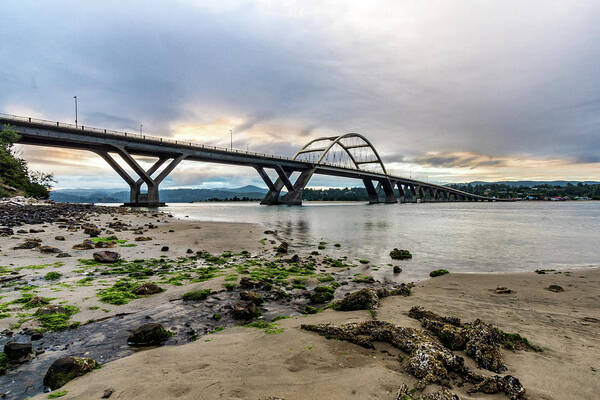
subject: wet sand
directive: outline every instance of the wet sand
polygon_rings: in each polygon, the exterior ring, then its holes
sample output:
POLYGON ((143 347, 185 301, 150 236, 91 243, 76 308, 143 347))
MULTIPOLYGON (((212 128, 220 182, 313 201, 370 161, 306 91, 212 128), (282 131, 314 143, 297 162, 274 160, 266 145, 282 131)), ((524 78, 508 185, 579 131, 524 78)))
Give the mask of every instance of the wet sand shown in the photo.
MULTIPOLYGON (((300 329, 300 324, 330 322, 338 324, 370 320, 373 316, 367 311, 341 312, 327 310, 314 315, 298 316, 278 321, 284 332, 267 335, 263 330, 238 326, 227 328, 221 332, 202 336, 195 342, 140 351, 132 355, 104 364, 102 368, 69 383, 59 390, 68 392, 63 399, 100 399, 107 389, 113 390, 112 399, 394 399, 403 382, 412 387, 417 380, 402 370, 398 358, 401 351, 380 343, 373 351, 350 343, 327 339, 300 329)), ((557 273, 465 274, 450 274, 417 283, 410 297, 390 297, 383 299, 376 318, 402 326, 419 327, 419 322, 408 317, 408 310, 416 304, 441 314, 456 316, 465 321, 480 318, 506 331, 519 333, 543 349, 541 353, 502 351, 509 373, 519 378, 531 399, 595 399, 600 391, 600 268, 588 268, 557 273), (561 285, 565 290, 556 294, 546 289, 550 284, 561 285), (508 287, 513 293, 495 294, 498 286, 508 287)), ((14 234, 20 239, 4 238, 0 241, 0 264, 15 267, 50 264, 60 260, 65 265, 19 270, 25 280, 39 285, 36 294, 53 298, 53 304, 67 303, 78 306, 81 310, 71 318, 83 324, 90 320, 103 320, 119 313, 145 315, 160 309, 162 314, 168 313, 168 304, 180 299, 183 293, 196 288, 208 288, 222 291, 223 276, 199 283, 185 283, 181 286, 165 285, 167 291, 117 306, 100 302, 96 296, 98 286, 61 286, 43 281, 42 276, 51 270, 62 273, 61 284, 74 284, 81 276, 79 258, 89 259, 97 250, 71 250, 72 246, 90 237, 81 231, 68 232, 54 224, 19 227, 14 229, 45 229, 42 233, 14 234), (11 250, 15 245, 30 237, 42 238, 42 244, 55 246, 72 254, 72 258, 57 258, 54 254, 46 255, 36 250, 11 250), (56 234, 65 236, 66 241, 55 241, 56 234)), ((161 214, 131 215, 118 215, 119 220, 138 227, 152 222, 157 227, 145 230, 144 236, 152 236, 152 241, 136 242, 133 230, 114 233, 137 247, 114 247, 125 259, 186 256, 186 249, 214 252, 249 250, 255 256, 269 253, 279 238, 264 233, 261 225, 212 222, 184 222, 161 214), (161 246, 169 246, 169 252, 161 252, 161 246)), ((505 395, 468 394, 465 388, 455 387, 451 389, 463 399, 507 399, 505 395)), ((91 215, 88 221, 103 227, 113 220, 113 215, 91 215)), ((0 319, 0 332, 17 321, 16 316, 0 319)), ((3 290, 3 303, 21 295, 18 291, 3 290)), ((24 322, 20 328, 36 327, 36 321, 24 322)), ((353 285, 347 282, 336 292, 336 296, 353 285)), ((482 373, 469 358, 465 357, 470 368, 482 373)), ((369 266, 360 265, 356 269, 368 273, 369 266)), ((344 249, 330 249, 322 252, 334 251, 340 256, 344 249)), ((105 286, 119 277, 106 277, 105 286)), ((435 385, 429 385, 425 393, 438 389, 435 385)), ((47 399, 49 394, 41 394, 35 399, 47 399)))
MULTIPOLYGON (((108 388, 114 391, 111 398, 122 399, 341 399, 394 399, 402 382, 412 386, 417 380, 400 370, 397 358, 399 351, 387 345, 379 345, 373 351, 345 342, 329 340, 298 328, 303 323, 364 321, 372 318, 367 311, 343 312, 328 310, 318 314, 279 321, 285 332, 269 336, 259 329, 235 327, 182 346, 158 348, 146 351, 106 364, 100 369, 67 384, 60 390, 68 390, 65 399, 99 399, 108 388)), ((410 297, 392 297, 384 299, 377 318, 405 326, 419 327, 418 323, 406 314, 412 305, 421 305, 438 313, 458 316, 465 320, 481 318, 507 331, 518 332, 543 349, 541 353, 502 351, 510 373, 518 377, 526 388, 529 399, 595 399, 600 391, 598 371, 600 367, 600 269, 595 268, 542 275, 534 273, 500 274, 451 274, 419 283, 410 297), (509 287, 514 293, 501 295, 494 292, 497 286, 509 287), (564 287, 564 292, 554 293, 546 289, 551 283, 564 287)), ((506 395, 467 394, 463 388, 456 387, 452 390, 463 399, 506 399, 506 395)), ((48 395, 40 395, 35 399, 45 399, 48 395)), ((432 384, 427 391, 435 389, 432 384)))

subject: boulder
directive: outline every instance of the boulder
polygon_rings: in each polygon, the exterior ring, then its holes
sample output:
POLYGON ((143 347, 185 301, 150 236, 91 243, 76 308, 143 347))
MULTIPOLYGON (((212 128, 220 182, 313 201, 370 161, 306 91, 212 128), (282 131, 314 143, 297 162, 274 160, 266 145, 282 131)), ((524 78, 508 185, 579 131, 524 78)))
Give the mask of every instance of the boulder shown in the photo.
POLYGON ((245 290, 240 292, 240 298, 243 300, 247 301, 251 301, 257 305, 261 305, 264 301, 263 297, 258 293, 253 291, 249 291, 245 290))
POLYGON ((165 252, 169 251, 169 247, 167 246, 163 246, 161 249, 162 252, 165 252))
POLYGON ((396 248, 394 248, 390 253, 390 257, 393 259, 411 259, 412 257, 410 251, 396 248))
POLYGON ((188 254, 192 254, 195 252, 191 249, 187 249, 186 252, 188 254))
POLYGON ((151 282, 150 282, 142 284, 133 290, 133 293, 137 295, 150 295, 162 292, 165 289, 163 289, 157 285, 151 282))
POLYGON ((102 263, 115 263, 119 261, 120 257, 119 253, 110 251, 101 251, 97 252, 92 253, 95 261, 102 263))
POLYGON ((14 235, 14 233, 13 229, 6 227, 2 227, 4 228, 0 228, 0 236, 2 237, 6 237, 14 235))
POLYGON ((546 289, 552 292, 558 293, 559 292, 563 292, 564 290, 561 286, 553 284, 554 285, 551 285, 546 289))
POLYGON ((253 318, 259 315, 260 313, 255 303, 251 301, 240 301, 233 304, 232 309, 232 315, 234 319, 239 320, 248 320, 253 318))
POLYGON ((93 243, 91 241, 87 240, 85 240, 85 241, 79 244, 74 245, 72 248, 72 249, 77 250, 86 250, 93 249, 94 247, 93 243))
POLYGON ((365 288, 355 292, 347 294, 343 299, 334 304, 334 309, 341 311, 368 310, 372 310, 376 309, 379 303, 379 297, 376 291, 372 289, 365 288))
POLYGON ((399 266, 394 266, 393 269, 393 273, 397 274, 402 272, 402 268, 399 266))
POLYGON ((90 358, 71 357, 67 356, 58 359, 51 365, 46 374, 43 381, 44 385, 53 390, 57 389, 61 387, 71 380, 88 373, 95 369, 100 368, 100 363, 90 358))
POLYGON ((135 346, 146 346, 159 345, 172 336, 172 332, 165 329, 163 327, 160 323, 147 323, 135 329, 128 339, 128 344, 135 346))
POLYGON ((39 246, 39 251, 46 254, 57 254, 62 253, 62 250, 59 249, 51 246, 41 246, 40 248, 39 246))
POLYGON ((135 241, 150 241, 153 239, 150 237, 143 236, 139 236, 135 238, 135 241))
POLYGON ((60 241, 65 241, 65 237, 63 236, 57 236, 56 235, 55 240, 60 241))
POLYGON ((288 252, 288 249, 289 245, 287 242, 283 241, 276 249, 276 252, 280 254, 283 254, 288 252))
POLYGON ((56 255, 57 258, 66 258, 71 257, 70 253, 62 252, 56 255))
POLYGON ((82 227, 84 229, 84 233, 90 235, 90 237, 98 237, 101 232, 101 229, 95 225, 91 224, 83 224, 82 227))
POLYGON ((32 249, 40 246, 41 240, 39 239, 26 239, 25 242, 19 244, 15 247, 12 249, 32 249))
POLYGON ((41 233, 45 232, 45 230, 41 229, 31 229, 30 228, 29 233, 41 233))
POLYGON ((259 286, 259 283, 247 277, 243 277, 240 279, 239 286, 240 288, 247 289, 251 289, 259 286))
POLYGON ((9 362, 17 364, 22 363, 29 361, 32 357, 33 352, 33 348, 31 343, 23 343, 9 342, 4 345, 4 352, 9 362))
POLYGON ((94 245, 95 248, 112 248, 115 246, 115 242, 99 241, 98 243, 97 241, 94 245))

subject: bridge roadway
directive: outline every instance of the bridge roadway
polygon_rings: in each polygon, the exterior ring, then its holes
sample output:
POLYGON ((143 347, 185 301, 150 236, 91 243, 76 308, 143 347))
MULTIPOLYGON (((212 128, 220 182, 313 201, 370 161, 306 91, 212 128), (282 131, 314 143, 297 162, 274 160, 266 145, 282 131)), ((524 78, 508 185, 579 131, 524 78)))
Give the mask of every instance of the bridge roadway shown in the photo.
POLYGON ((369 196, 370 203, 424 202, 437 201, 496 201, 490 198, 475 195, 448 187, 387 174, 384 165, 372 144, 362 135, 354 134, 316 139, 306 145, 292 158, 211 146, 190 142, 110 130, 17 116, 0 114, 0 126, 9 125, 20 135, 19 144, 66 148, 92 151, 104 159, 130 186, 130 201, 124 205, 151 207, 164 205, 159 198, 159 185, 174 169, 183 160, 246 166, 255 168, 269 189, 261 204, 270 205, 282 204, 299 206, 302 202, 302 192, 314 173, 362 180, 369 196), (334 145, 341 146, 354 163, 354 168, 334 164, 326 161, 326 155, 334 145), (366 148, 376 157, 372 160, 359 161, 351 155, 354 148, 366 148), (159 158, 147 171, 132 156, 146 156, 159 158), (119 155, 138 177, 133 177, 117 163, 114 157, 115 153, 119 155), (361 165, 371 163, 380 164, 382 172, 361 169, 361 165), (321 157, 316 161, 304 160, 301 156, 316 152, 321 157), (359 145, 343 146, 345 138, 354 138, 360 141, 359 145), (278 177, 274 183, 264 169, 273 169, 278 177), (311 148, 312 143, 324 143, 328 145, 322 148, 311 148), (291 179, 295 171, 300 175, 292 183, 291 179), (147 185, 147 193, 141 193, 142 184, 147 185), (159 173, 155 174, 168 160, 167 166, 159 173), (287 193, 281 193, 285 187, 287 193), (383 188, 383 196, 379 195, 383 188))

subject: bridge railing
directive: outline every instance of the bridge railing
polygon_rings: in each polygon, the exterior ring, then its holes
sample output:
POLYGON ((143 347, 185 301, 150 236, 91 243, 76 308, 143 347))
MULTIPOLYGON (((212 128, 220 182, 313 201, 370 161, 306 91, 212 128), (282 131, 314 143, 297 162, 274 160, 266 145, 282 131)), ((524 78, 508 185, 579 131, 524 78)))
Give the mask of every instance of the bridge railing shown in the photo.
MULTIPOLYGON (((223 147, 206 145, 197 142, 183 141, 154 136, 100 128, 61 122, 29 117, 0 113, 0 119, 36 124, 51 127, 67 128, 80 131, 84 134, 87 133, 93 133, 120 137, 135 138, 154 142, 158 144, 167 143, 201 149, 210 149, 224 152, 250 155, 259 157, 299 162, 295 159, 290 157, 285 157, 255 152, 227 148, 223 147)), ((356 171, 373 173, 374 172, 361 170, 357 168, 340 167, 334 163, 326 162, 321 161, 318 165, 327 166, 342 169, 356 171)), ((310 162, 304 161, 299 161, 301 162, 310 164, 310 162)), ((441 187, 443 186, 431 184, 431 186, 436 186, 441 187)), ((379 174, 385 177, 389 175, 379 174)))
POLYGON ((155 136, 113 130, 61 122, 1 113, 0 118, 7 120, 12 120, 18 122, 32 123, 52 127, 56 127, 67 128, 80 131, 84 134, 87 133, 96 133, 104 135, 109 135, 121 137, 134 138, 150 141, 157 143, 169 143, 182 146, 188 146, 194 148, 205 149, 209 149, 226 152, 250 155, 261 157, 271 158, 290 161, 297 161, 292 158, 268 154, 208 145, 196 142, 178 140, 155 136))

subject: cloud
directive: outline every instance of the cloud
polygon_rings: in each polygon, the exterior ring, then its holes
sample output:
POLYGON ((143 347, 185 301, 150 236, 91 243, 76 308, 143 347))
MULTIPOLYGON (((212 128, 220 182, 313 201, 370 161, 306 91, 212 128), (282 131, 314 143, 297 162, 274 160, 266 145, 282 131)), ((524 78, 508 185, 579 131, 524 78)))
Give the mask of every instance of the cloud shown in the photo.
MULTIPOLYGON (((147 133, 228 146, 228 129, 233 129, 235 147, 290 156, 310 138, 356 131, 368 135, 388 165, 417 160, 416 166, 455 168, 455 173, 466 173, 465 169, 488 167, 492 173, 508 167, 503 159, 559 159, 579 164, 582 176, 597 169, 600 140, 599 130, 600 54, 600 4, 591 1, 566 4, 531 1, 477 2, 443 1, 435 3, 402 1, 364 2, 223 1, 123 2, 112 0, 98 2, 6 0, 3 4, 0 85, 0 111, 67 121, 74 120, 73 95, 78 95, 80 123, 106 128, 138 131, 141 123, 147 133), (472 160, 458 154, 490 155, 472 160)), ((48 168, 62 162, 46 158, 48 168)), ((69 174, 83 173, 85 165, 69 174)))

